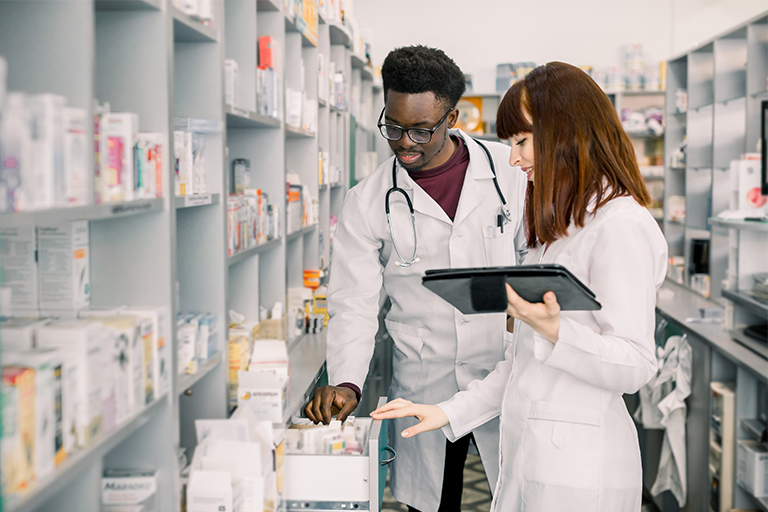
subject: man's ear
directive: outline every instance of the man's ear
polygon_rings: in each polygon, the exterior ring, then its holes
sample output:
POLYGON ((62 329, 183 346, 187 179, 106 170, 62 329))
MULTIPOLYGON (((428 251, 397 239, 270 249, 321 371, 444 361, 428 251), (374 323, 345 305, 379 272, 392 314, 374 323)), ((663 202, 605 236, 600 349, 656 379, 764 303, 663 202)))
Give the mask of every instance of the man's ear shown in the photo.
POLYGON ((454 108, 448 116, 446 120, 447 126, 449 129, 454 127, 458 121, 459 111, 454 106, 454 108))

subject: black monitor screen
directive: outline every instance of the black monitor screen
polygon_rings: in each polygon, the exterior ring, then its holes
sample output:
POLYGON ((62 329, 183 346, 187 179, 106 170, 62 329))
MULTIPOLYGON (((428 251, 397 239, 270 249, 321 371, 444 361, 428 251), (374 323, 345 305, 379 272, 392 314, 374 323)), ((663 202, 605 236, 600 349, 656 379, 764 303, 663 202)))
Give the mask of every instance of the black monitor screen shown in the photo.
POLYGON ((762 158, 761 162, 762 178, 762 185, 761 189, 762 195, 768 195, 768 100, 762 101, 761 118, 761 144, 762 158))

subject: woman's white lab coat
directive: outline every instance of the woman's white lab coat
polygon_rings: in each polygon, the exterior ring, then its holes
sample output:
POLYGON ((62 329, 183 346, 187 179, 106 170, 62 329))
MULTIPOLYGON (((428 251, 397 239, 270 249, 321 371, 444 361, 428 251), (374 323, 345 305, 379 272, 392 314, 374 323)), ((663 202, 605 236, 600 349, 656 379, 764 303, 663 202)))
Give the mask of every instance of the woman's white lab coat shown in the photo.
MULTIPOLYGON (((513 215, 512 222, 506 224, 502 234, 496 226, 501 203, 494 186, 487 155, 475 141, 459 130, 451 130, 450 134, 462 137, 468 148, 470 159, 454 221, 450 220, 440 206, 398 166, 397 184, 411 196, 415 213, 418 262, 410 267, 397 266, 398 257, 393 249, 385 212, 385 195, 392 186, 392 158, 388 160, 347 194, 334 238, 328 305, 330 317, 327 334, 327 366, 330 385, 349 381, 363 388, 374 348, 380 292, 382 285, 393 303, 385 324, 394 341, 393 370, 390 398, 401 397, 424 403, 437 403, 449 398, 475 380, 484 378, 503 357, 504 345, 500 334, 505 325, 505 314, 465 316, 420 283, 426 269, 516 265, 518 251, 525 243, 522 226, 522 207, 526 185, 524 173, 509 165, 509 147, 498 143, 486 143, 494 158, 498 180, 513 215)), ((424 512, 435 512, 440 502, 444 466, 445 438, 439 431, 423 435, 414 440, 403 440, 397 433, 414 424, 414 419, 401 419, 390 425, 390 442, 398 455, 391 467, 391 489, 396 498, 424 512)), ((391 209, 393 228, 400 253, 408 260, 413 253, 413 230, 409 211, 402 194, 391 194, 391 209)), ((491 486, 495 484, 498 465, 498 422, 494 421, 475 429, 474 434, 491 486)))
POLYGON ((570 227, 568 236, 553 243, 546 251, 540 246, 528 254, 525 263, 555 263, 563 265, 594 292, 603 309, 593 312, 562 312, 559 339, 555 345, 518 320, 513 335, 508 335, 505 359, 487 379, 470 384, 467 390, 440 405, 451 421, 443 430, 448 437, 460 436, 501 411, 500 474, 494 494, 493 510, 501 512, 527 511, 534 512, 639 512, 641 505, 641 462, 636 429, 622 399, 622 394, 637 392, 657 371, 654 336, 655 316, 655 294, 666 274, 667 245, 652 215, 631 198, 613 199, 593 216, 588 214, 584 228, 570 227))

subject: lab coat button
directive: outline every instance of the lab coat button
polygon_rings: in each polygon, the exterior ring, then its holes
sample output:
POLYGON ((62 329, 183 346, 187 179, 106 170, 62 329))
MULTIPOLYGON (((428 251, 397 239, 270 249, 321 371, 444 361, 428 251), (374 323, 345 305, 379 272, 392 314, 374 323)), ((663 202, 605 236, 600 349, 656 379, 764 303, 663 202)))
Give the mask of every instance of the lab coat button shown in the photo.
POLYGON ((563 447, 565 443, 565 437, 561 435, 556 435, 553 440, 555 446, 559 448, 563 447))

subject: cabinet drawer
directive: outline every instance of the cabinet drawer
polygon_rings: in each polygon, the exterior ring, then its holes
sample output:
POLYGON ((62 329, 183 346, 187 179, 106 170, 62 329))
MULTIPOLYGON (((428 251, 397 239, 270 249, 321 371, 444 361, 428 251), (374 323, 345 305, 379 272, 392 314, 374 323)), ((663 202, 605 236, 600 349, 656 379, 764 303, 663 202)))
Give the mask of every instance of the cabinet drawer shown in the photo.
MULTIPOLYGON (((388 465, 395 457, 394 452, 387 445, 388 436, 387 421, 371 420, 372 424, 364 453, 360 455, 285 454, 285 489, 283 495, 288 510, 309 512, 318 511, 343 510, 379 511, 387 476, 388 465)), ((386 397, 379 397, 378 407, 386 403, 386 397)))

